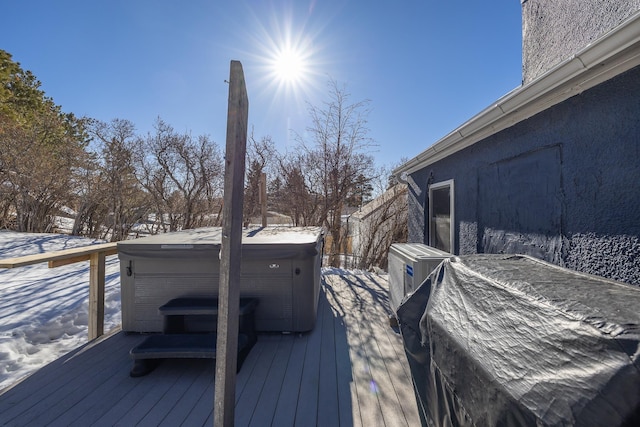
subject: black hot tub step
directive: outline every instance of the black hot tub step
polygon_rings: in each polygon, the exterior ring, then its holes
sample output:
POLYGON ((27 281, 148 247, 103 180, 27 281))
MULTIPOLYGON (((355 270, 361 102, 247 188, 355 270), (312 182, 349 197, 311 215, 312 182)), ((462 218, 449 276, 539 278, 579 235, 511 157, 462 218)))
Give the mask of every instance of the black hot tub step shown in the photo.
MULTIPOLYGON (((130 374, 133 378, 145 375, 153 370, 160 359, 185 358, 205 358, 216 359, 216 341, 217 337, 215 333, 207 333, 205 334, 162 334, 149 336, 141 343, 130 350, 130 355, 135 362, 130 374)), ((238 349, 237 372, 241 367, 243 362, 254 343, 244 334, 238 334, 238 349)))
MULTIPOLYGON (((163 332, 168 334, 202 332, 215 332, 217 328, 218 304, 218 299, 210 297, 182 297, 171 300, 159 308, 159 314, 164 315, 164 321, 163 332)), ((257 298, 244 297, 240 298, 239 311, 239 332, 248 334, 251 340, 255 338, 254 314, 259 301, 257 298)))
MULTIPOLYGON (((159 313, 166 316, 183 315, 218 315, 218 299, 209 297, 182 297, 171 300, 159 308, 159 313)), ((258 304, 258 298, 240 298, 239 315, 244 315, 252 313, 256 308, 258 304)))

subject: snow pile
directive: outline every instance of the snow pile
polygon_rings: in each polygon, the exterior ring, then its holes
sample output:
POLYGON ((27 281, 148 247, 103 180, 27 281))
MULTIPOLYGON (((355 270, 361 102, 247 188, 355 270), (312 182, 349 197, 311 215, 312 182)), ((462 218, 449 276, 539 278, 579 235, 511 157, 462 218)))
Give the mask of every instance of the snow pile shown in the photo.
MULTIPOLYGON (((52 269, 45 263, 13 269, 0 269, 0 390, 73 349, 87 342, 89 279, 89 262, 82 262, 52 269)), ((103 242, 74 236, 51 234, 32 234, 0 231, 0 259, 78 247, 103 242)), ((109 256, 106 262, 105 317, 105 331, 109 331, 120 324, 120 276, 117 256, 109 256)))

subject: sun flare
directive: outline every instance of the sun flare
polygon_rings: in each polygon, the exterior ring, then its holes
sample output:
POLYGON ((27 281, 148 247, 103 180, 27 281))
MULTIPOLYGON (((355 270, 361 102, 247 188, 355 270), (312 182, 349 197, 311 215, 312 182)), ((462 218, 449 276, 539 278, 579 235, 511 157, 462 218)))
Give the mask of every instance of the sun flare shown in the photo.
POLYGON ((318 81, 323 78, 327 60, 322 55, 326 48, 322 40, 322 27, 311 25, 308 19, 310 11, 304 16, 294 15, 294 10, 285 10, 273 15, 266 14, 256 15, 255 25, 251 25, 252 31, 248 33, 250 48, 247 52, 251 61, 246 68, 255 71, 254 84, 257 91, 256 97, 270 99, 270 109, 283 115, 285 111, 293 111, 297 114, 305 109, 305 103, 314 97, 321 86, 318 81))
POLYGON ((273 72, 280 81, 284 83, 294 84, 298 83, 303 79, 306 72, 306 65, 302 54, 291 48, 286 48, 276 53, 273 60, 273 72))

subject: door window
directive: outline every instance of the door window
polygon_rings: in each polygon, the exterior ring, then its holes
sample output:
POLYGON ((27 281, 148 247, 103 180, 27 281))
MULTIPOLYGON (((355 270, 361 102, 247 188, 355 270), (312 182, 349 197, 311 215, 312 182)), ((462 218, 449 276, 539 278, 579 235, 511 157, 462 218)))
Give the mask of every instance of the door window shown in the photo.
POLYGON ((453 254, 454 242, 454 190, 453 179, 439 183, 433 184, 429 187, 429 245, 436 248, 453 254))

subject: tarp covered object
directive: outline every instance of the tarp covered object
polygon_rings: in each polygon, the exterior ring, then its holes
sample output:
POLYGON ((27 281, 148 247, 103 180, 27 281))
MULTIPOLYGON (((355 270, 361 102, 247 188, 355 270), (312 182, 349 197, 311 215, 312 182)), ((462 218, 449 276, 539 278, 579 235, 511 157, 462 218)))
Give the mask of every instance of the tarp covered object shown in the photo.
POLYGON ((611 426, 640 426, 640 288, 558 267, 530 257, 518 255, 468 255, 445 260, 414 293, 405 298, 397 312, 423 423, 430 426, 461 425, 488 426, 544 425, 611 426))

